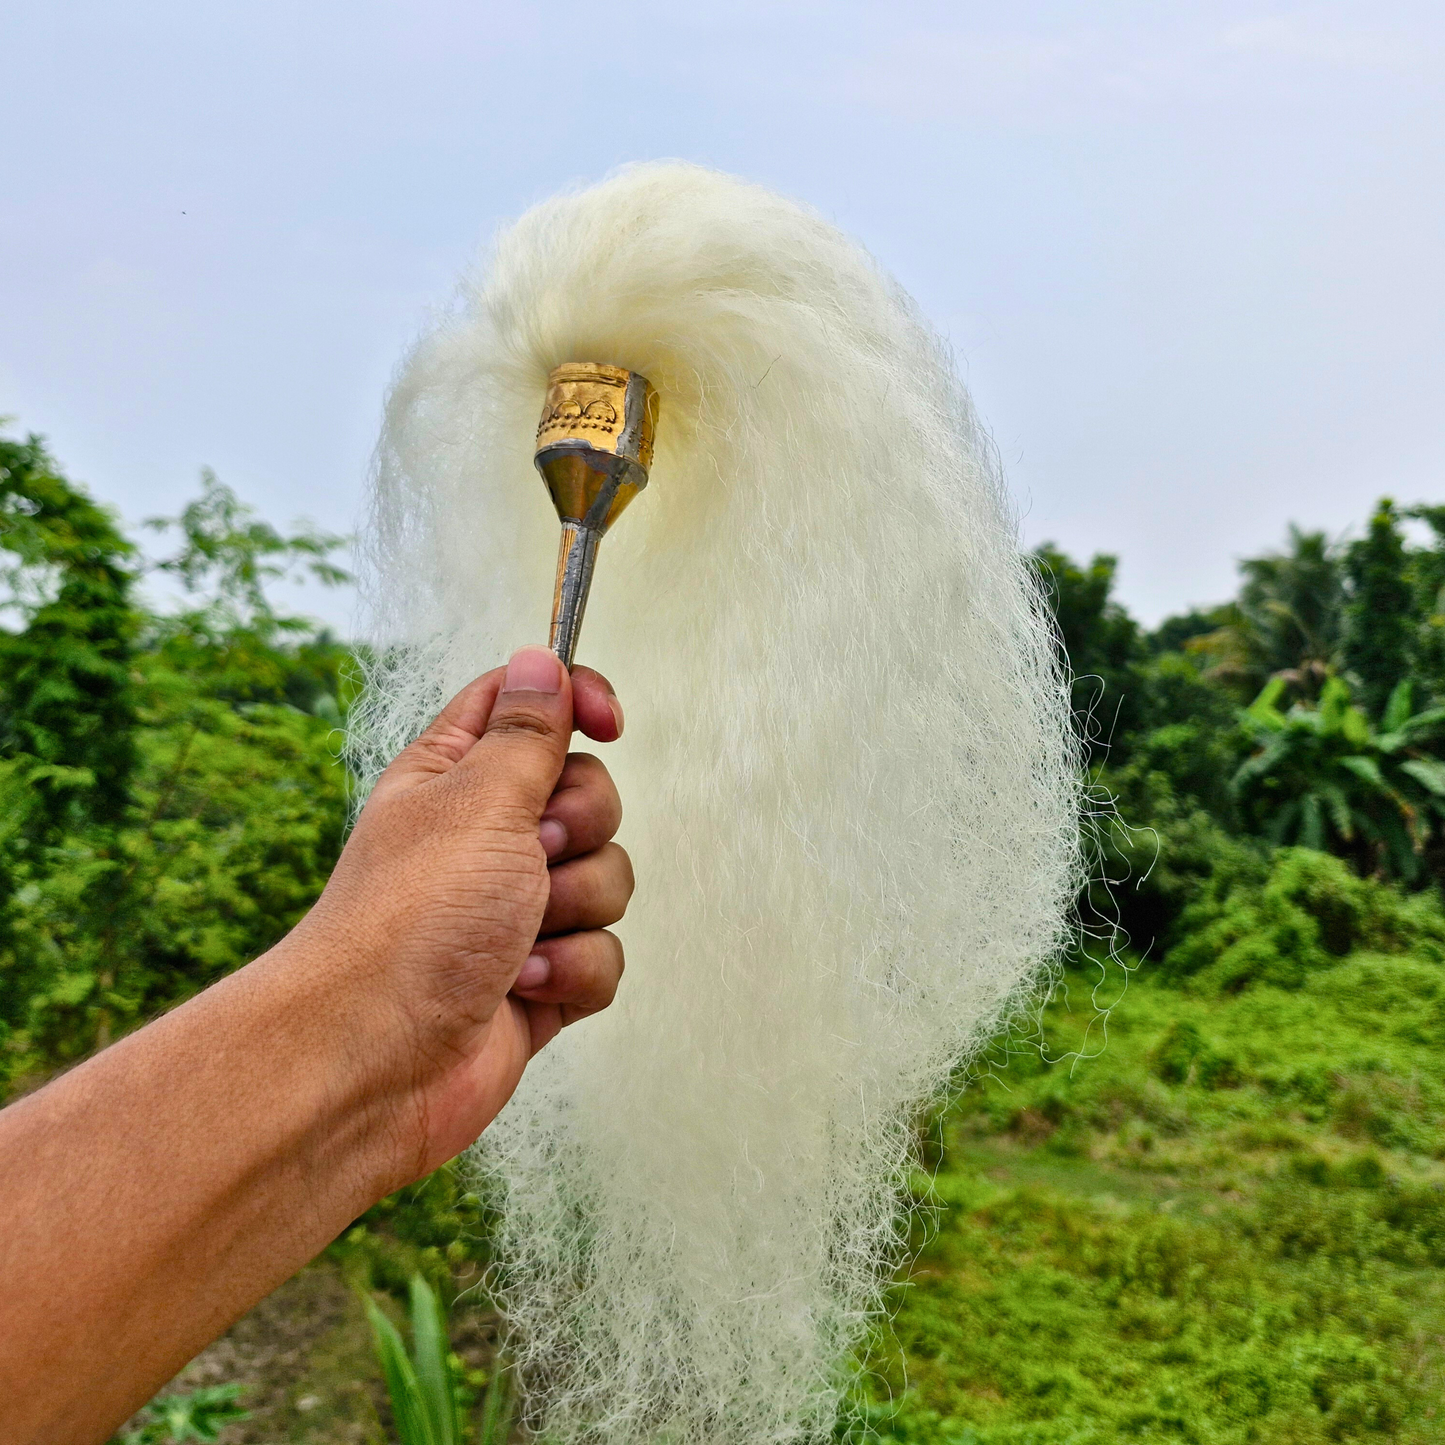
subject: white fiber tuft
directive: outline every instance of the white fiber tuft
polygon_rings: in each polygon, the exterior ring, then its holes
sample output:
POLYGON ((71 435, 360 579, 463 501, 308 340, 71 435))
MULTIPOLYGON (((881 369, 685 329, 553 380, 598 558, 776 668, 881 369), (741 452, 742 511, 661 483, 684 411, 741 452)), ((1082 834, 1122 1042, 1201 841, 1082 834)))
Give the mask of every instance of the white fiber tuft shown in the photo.
POLYGON ((503 1207, 501 1283, 534 1425, 565 1442, 766 1445, 826 1437, 842 1363, 873 1309, 898 1249, 899 1190, 916 1113, 1031 994, 1058 945, 1078 874, 1078 777, 1066 692, 994 457, 941 343, 870 257, 813 212, 756 186, 688 164, 654 164, 538 206, 515 223, 404 365, 389 400, 375 477, 368 586, 380 656, 355 719, 355 753, 371 776, 466 682, 522 644, 546 638, 558 523, 530 458, 548 370, 568 360, 614 363, 646 374, 662 398, 651 483, 603 543, 578 658, 610 676, 627 709, 627 736, 604 752, 622 793, 639 890, 623 925, 629 971, 613 1009, 569 1030, 531 1065, 518 1094, 477 1148, 503 1207))

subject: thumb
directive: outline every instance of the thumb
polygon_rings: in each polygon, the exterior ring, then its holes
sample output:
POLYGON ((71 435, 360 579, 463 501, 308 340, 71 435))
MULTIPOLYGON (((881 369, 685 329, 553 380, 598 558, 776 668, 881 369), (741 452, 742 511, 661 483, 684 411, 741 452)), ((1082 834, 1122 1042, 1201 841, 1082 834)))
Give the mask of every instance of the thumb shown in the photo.
POLYGON ((488 791, 500 801, 526 813, 533 822, 539 819, 561 774, 573 729, 572 689, 569 675, 555 654, 541 646, 522 648, 510 660, 482 736, 458 767, 467 771, 478 770, 485 778, 488 791))

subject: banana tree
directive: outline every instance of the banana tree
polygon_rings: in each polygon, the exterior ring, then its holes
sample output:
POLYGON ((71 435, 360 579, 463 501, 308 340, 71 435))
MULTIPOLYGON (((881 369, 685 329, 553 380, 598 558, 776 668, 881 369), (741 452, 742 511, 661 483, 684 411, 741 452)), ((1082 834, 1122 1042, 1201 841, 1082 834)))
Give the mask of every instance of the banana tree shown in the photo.
POLYGON ((1360 872, 1419 883, 1445 845, 1445 707, 1414 710, 1412 683, 1405 681, 1393 689, 1377 731, 1364 711, 1352 703, 1348 683, 1334 675, 1324 684, 1317 708, 1298 703, 1283 711, 1279 705, 1288 682, 1280 677, 1271 681, 1242 716, 1257 748, 1236 772, 1230 786, 1250 827, 1277 844, 1304 846, 1349 857, 1360 872))

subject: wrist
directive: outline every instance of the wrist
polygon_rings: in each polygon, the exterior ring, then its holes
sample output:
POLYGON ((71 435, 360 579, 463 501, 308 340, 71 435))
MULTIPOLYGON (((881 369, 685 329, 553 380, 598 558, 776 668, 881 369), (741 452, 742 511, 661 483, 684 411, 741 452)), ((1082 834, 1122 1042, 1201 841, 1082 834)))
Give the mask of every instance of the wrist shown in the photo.
POLYGON ((340 928, 315 912, 251 967, 267 997, 261 1008, 262 1017, 288 1019, 292 1050, 304 1064, 299 1089, 312 1100, 314 1158, 330 1158, 332 1171, 346 1180, 353 1199, 353 1216, 428 1170, 427 1095, 464 1060, 462 1053, 429 1036, 421 1012, 397 985, 405 972, 393 955, 357 935, 385 936, 387 930, 340 928))
POLYGON ((273 1111, 278 1166, 304 1174, 305 1194, 341 1228, 387 1192, 386 1183, 393 1170, 397 1084, 366 1004, 326 952, 293 932, 255 961, 217 986, 215 1002, 233 1015, 227 1022, 238 1060, 249 1057, 265 1060, 267 1107, 273 1111))

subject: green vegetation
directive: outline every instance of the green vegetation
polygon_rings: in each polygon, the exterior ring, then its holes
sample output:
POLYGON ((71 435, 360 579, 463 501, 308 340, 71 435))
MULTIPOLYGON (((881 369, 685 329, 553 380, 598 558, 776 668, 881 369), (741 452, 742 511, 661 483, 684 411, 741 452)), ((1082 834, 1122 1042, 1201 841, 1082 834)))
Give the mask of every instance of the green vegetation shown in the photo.
POLYGON ((852 1439, 862 1439, 861 1421, 900 1445, 1096 1445, 1123 1440, 1209 1444, 1445 1439, 1445 955, 1440 912, 1353 877, 1338 861, 1302 850, 1283 853, 1263 881, 1233 883, 1197 905, 1199 923, 1156 969, 1125 978, 1116 963, 1081 959, 1041 1022, 1047 1050, 1015 1051, 938 1123, 939 1171, 918 1181, 920 1255, 898 1296, 892 1330, 877 1345, 866 1405, 855 1412, 852 1439), (1107 990, 1114 997, 1105 1041, 1092 1002, 1107 990))
POLYGON ((334 863, 346 819, 346 779, 331 746, 346 694, 347 652, 325 634, 273 611, 263 583, 303 565, 326 583, 344 576, 325 560, 339 541, 306 531, 287 538, 255 519, 214 478, 179 521, 180 550, 148 566, 109 514, 58 475, 39 442, 0 442, 0 602, 7 628, 0 636, 0 1088, 22 1089, 183 999, 272 945, 311 904, 334 863), (174 576, 182 588, 180 607, 161 613, 144 606, 139 593, 147 572, 174 576))
MULTIPOLYGON (((385 1380, 399 1445, 460 1445, 471 1400, 462 1371, 462 1362, 451 1351, 445 1310, 421 1273, 410 1280, 410 1319, 413 1349, 409 1356, 398 1331, 370 1296, 362 1297, 385 1380)), ((499 1445, 509 1431, 505 1406, 505 1371, 495 1368, 488 1380, 476 1445, 499 1445)))
MULTIPOLYGON (((1113 599, 1114 558, 1077 563, 1050 546, 1036 554, 1075 673, 1074 703, 1089 744, 1098 876, 1079 901, 1084 940, 1031 1037, 1006 1041, 952 1106, 926 1122, 914 1220, 917 1249, 839 1425, 839 1440, 904 1445, 1091 1445, 1127 1441, 1223 1445, 1445 1440, 1445 506, 1400 508, 1382 501, 1349 545, 1293 529, 1282 552, 1245 561, 1236 599, 1144 629, 1113 599)), ((58 470, 39 441, 0 441, 0 1097, 25 1090, 263 951, 300 916, 321 887, 343 838, 348 790, 336 733, 350 699, 349 652, 316 626, 276 611, 267 586, 285 575, 339 582, 332 536, 277 532, 207 474, 199 497, 143 547, 58 470)), ((500 1442, 506 1435, 498 1320, 485 1295, 490 1217, 450 1168, 377 1205, 135 1420, 121 1440, 500 1442), (409 1300, 411 1351, 396 1328, 409 1300)))
POLYGON ((1077 675, 1074 702, 1091 745, 1101 880, 1081 900, 1086 936, 1030 1041, 1014 1039, 928 1131, 930 1175, 918 1178, 914 1261, 838 1430, 848 1445, 1103 1445, 1120 1440, 1214 1445, 1445 1440, 1445 917, 1441 904, 1445 676, 1441 672, 1442 511, 1419 508, 1434 545, 1408 546, 1398 511, 1384 501, 1351 547, 1293 529, 1286 553, 1247 561, 1238 600, 1143 632, 1110 598, 1113 558, 1080 567, 1050 547, 1038 553, 1077 675))
POLYGON ((144 1424, 123 1436, 123 1445, 167 1445, 171 1442, 214 1442, 220 1439, 222 1431, 229 1425, 249 1419, 250 1414, 237 1403, 244 1388, 236 1385, 223 1385, 186 1393, 161 1397, 152 1402, 143 1413, 147 1418, 144 1424))

